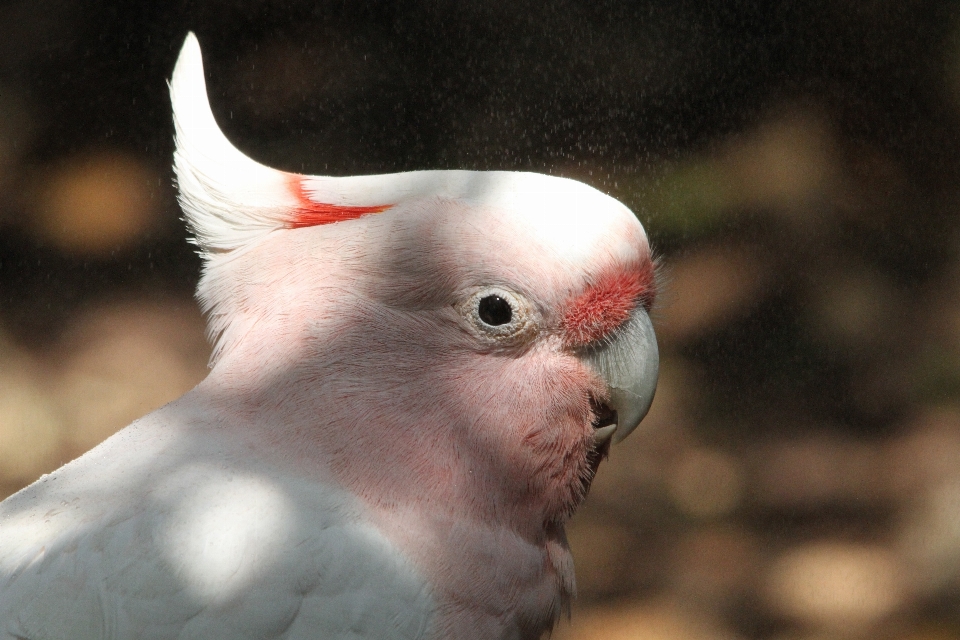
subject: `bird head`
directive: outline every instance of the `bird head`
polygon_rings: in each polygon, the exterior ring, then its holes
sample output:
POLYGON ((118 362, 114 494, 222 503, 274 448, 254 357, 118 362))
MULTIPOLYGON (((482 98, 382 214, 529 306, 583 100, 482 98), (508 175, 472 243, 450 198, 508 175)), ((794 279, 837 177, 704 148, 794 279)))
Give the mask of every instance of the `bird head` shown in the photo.
POLYGON ((582 500, 607 448, 633 431, 651 406, 658 374, 658 350, 649 314, 656 295, 654 263, 642 225, 622 203, 581 182, 531 172, 429 171, 350 177, 306 176, 263 166, 240 152, 223 136, 209 108, 198 42, 189 35, 171 81, 176 129, 175 169, 182 208, 205 263, 198 292, 215 343, 211 377, 240 392, 246 412, 272 411, 271 441, 307 466, 315 465, 374 502, 393 505, 425 500, 439 510, 451 505, 534 529, 562 523, 582 500))

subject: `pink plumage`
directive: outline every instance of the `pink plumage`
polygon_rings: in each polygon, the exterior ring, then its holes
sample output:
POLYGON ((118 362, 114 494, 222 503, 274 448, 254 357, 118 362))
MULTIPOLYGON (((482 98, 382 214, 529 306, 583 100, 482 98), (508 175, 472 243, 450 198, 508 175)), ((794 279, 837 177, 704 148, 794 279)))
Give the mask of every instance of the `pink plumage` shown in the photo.
POLYGON ((208 105, 198 42, 189 35, 171 81, 177 147, 173 160, 184 215, 204 262, 197 293, 214 345, 210 375, 190 393, 128 426, 104 443, 0 504, 0 630, 21 639, 382 639, 536 639, 553 626, 576 587, 563 525, 584 499, 606 449, 635 429, 652 402, 658 371, 657 345, 648 313, 655 294, 650 248, 641 224, 623 204, 580 182, 532 173, 439 171, 344 177, 294 175, 265 166, 243 155, 222 135, 208 105))
POLYGON ((569 303, 563 318, 564 341, 573 346, 585 345, 600 340, 609 335, 628 319, 638 305, 649 311, 656 298, 656 286, 653 263, 650 259, 641 265, 623 270, 604 274, 583 293, 569 303))

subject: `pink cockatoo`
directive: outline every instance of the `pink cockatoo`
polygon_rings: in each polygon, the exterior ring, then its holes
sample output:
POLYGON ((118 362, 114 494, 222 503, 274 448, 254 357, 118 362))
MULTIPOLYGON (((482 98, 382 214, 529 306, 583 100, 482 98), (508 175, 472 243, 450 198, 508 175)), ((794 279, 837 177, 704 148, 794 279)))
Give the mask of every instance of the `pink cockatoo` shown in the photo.
POLYGON ((198 41, 189 35, 170 84, 176 128, 175 167, 182 208, 205 262, 198 292, 215 345, 208 377, 188 394, 135 422, 87 453, 0 504, 0 638, 40 640, 139 639, 534 639, 551 628, 574 589, 573 567, 563 525, 584 498, 606 448, 634 429, 650 407, 657 379, 658 351, 648 312, 655 296, 654 265, 643 227, 623 204, 577 181, 521 172, 429 171, 357 177, 306 177, 268 168, 244 156, 223 137, 209 109, 198 41))

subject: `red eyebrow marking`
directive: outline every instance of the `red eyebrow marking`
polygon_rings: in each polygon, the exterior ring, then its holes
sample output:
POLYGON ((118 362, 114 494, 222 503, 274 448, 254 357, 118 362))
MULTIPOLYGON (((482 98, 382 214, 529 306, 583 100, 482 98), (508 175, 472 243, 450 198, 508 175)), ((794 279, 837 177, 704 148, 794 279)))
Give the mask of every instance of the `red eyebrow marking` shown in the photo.
POLYGON ((623 323, 638 304, 648 310, 652 307, 656 296, 655 270, 653 261, 648 259, 637 268, 608 273, 601 277, 582 294, 571 302, 564 313, 561 325, 567 346, 582 346, 598 340, 608 335, 623 323))
POLYGON ((355 219, 365 215, 381 213, 395 205, 391 204, 370 206, 350 206, 316 202, 307 194, 304 183, 304 176, 289 174, 288 183, 293 195, 297 198, 298 204, 287 226, 293 229, 333 223, 355 219))

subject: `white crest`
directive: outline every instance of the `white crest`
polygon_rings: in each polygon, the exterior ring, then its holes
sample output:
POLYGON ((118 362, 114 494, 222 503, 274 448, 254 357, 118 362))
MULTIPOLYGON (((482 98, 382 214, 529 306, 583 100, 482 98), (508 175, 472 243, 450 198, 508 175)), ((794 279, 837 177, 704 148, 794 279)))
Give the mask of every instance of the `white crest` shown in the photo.
POLYGON ((239 151, 222 133, 212 113, 207 94, 199 43, 195 35, 189 32, 181 51, 170 84, 176 135, 174 166, 179 192, 179 200, 187 222, 205 258, 244 246, 274 230, 296 226, 297 215, 307 207, 352 207, 384 209, 412 196, 459 193, 474 172, 454 171, 424 171, 395 174, 343 177, 302 176, 264 166, 239 151))
POLYGON ((188 224, 204 254, 217 253, 234 249, 286 224, 286 214, 297 203, 287 187, 287 174, 255 162, 233 146, 222 133, 214 118, 208 101, 199 44, 194 34, 189 33, 184 43, 170 83, 170 89, 176 134, 174 165, 179 191, 179 200, 188 224))
POLYGON ((345 177, 302 176, 267 167, 249 158, 233 146, 222 133, 212 114, 207 95, 199 44, 194 34, 190 32, 185 40, 170 85, 176 131, 175 169, 182 207, 191 230, 205 257, 244 246, 274 230, 296 226, 296 218, 305 206, 358 207, 387 208, 405 201, 428 196, 539 210, 555 225, 559 214, 574 200, 608 198, 581 183, 556 177, 521 172, 442 170, 345 177))

